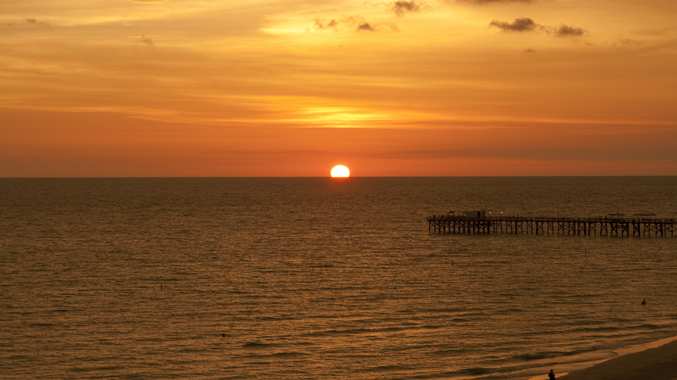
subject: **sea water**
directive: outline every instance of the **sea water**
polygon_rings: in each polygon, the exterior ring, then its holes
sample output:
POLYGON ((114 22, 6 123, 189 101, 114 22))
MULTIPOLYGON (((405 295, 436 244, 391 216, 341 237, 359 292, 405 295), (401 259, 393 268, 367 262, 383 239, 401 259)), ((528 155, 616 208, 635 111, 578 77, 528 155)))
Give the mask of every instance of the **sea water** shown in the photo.
POLYGON ((677 241, 533 236, 430 236, 425 219, 429 214, 478 209, 528 216, 602 216, 611 213, 649 213, 677 218, 677 178, 357 178, 344 181, 322 179, 0 179, 0 379, 54 378, 327 379, 516 379, 545 374, 551 367, 561 371, 604 358, 620 348, 677 335, 677 241))

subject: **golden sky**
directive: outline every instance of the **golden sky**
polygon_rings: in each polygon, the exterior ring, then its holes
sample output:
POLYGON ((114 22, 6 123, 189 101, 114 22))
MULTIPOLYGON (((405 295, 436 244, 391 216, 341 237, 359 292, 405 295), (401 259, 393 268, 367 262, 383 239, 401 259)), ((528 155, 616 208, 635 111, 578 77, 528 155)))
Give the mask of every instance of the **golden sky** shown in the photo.
POLYGON ((677 174, 677 3, 673 0, 244 0, 25 0, 0 2, 0 176, 325 176, 333 163, 346 162, 357 176, 422 175, 568 175, 677 174))

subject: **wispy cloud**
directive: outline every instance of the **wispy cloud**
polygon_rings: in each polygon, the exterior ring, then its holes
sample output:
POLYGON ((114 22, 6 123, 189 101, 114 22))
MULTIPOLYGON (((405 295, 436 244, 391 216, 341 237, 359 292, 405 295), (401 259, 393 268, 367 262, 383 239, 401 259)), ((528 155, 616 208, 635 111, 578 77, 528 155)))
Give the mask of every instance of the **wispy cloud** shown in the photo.
POLYGON ((582 36, 586 33, 584 29, 577 27, 567 25, 563 25, 558 28, 554 32, 556 36, 563 37, 577 37, 582 36))
POLYGON ((319 30, 332 30, 336 31, 344 27, 352 28, 354 30, 358 32, 375 32, 380 29, 374 24, 369 22, 358 16, 352 16, 339 19, 331 19, 328 21, 317 19, 314 22, 314 27, 319 30))
POLYGON ((357 28, 358 31, 363 31, 374 32, 375 30, 375 29, 371 24, 367 22, 363 22, 358 25, 357 28))
POLYGON ((490 23, 490 27, 495 27, 506 32, 519 32, 517 33, 540 31, 559 37, 579 37, 585 35, 586 31, 582 28, 564 24, 558 27, 553 27, 540 24, 536 22, 532 19, 527 17, 518 18, 511 22, 494 20, 490 23))
POLYGON ((456 2, 461 3, 465 3, 479 5, 496 4, 519 3, 531 3, 535 1, 533 0, 456 0, 456 2))
POLYGON ((155 46, 155 43, 153 39, 145 35, 143 35, 139 37, 139 42, 148 46, 155 46))
MULTIPOLYGON (((32 17, 30 18, 26 18, 23 20, 23 24, 26 25, 38 27, 49 27, 51 26, 48 22, 41 20, 37 18, 32 17)), ((19 24, 15 24, 13 25, 17 25, 19 24)))
POLYGON ((337 28, 339 23, 335 18, 325 22, 325 21, 316 18, 315 22, 315 26, 316 28, 321 30, 328 29, 335 29, 337 28))
POLYGON ((536 30, 539 26, 533 19, 524 17, 526 18, 518 18, 511 22, 500 21, 494 20, 490 23, 490 26, 498 28, 504 31, 511 32, 528 32, 536 30))
POLYGON ((403 16, 407 13, 418 12, 421 7, 416 1, 395 1, 393 4, 392 9, 395 14, 399 16, 403 16))

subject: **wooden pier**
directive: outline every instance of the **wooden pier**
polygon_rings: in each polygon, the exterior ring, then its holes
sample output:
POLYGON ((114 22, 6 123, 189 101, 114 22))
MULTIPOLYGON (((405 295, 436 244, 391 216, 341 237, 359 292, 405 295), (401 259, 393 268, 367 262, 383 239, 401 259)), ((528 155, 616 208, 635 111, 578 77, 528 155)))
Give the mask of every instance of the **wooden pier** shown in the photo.
POLYGON ((589 217, 585 218, 557 217, 485 216, 487 215, 469 216, 448 214, 450 215, 436 215, 427 218, 430 233, 444 235, 492 235, 496 234, 515 235, 569 236, 590 237, 633 238, 637 239, 652 238, 658 239, 673 238, 677 236, 675 225, 677 220, 673 219, 610 217, 589 217))

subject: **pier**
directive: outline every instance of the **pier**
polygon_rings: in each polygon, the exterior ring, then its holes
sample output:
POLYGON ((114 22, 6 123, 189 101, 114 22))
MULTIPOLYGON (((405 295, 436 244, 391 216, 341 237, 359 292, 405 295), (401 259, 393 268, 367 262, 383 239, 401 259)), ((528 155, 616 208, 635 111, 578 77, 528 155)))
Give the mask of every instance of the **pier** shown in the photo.
POLYGON ((677 220, 669 219, 638 217, 533 217, 509 216, 489 216, 482 212, 474 212, 461 215, 450 214, 444 215, 435 215, 427 218, 430 233, 442 235, 531 235, 554 236, 599 237, 646 239, 663 239, 676 237, 675 225, 677 220))

